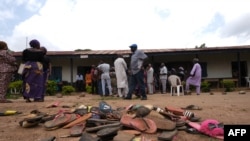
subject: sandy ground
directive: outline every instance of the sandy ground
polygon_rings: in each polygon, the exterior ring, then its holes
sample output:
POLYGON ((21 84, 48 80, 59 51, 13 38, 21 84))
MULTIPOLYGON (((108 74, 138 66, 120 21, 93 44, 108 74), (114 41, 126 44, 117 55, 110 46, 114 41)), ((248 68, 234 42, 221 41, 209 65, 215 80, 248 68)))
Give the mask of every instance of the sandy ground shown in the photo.
MULTIPOLYGON (((170 96, 169 93, 165 94, 158 94, 148 95, 148 100, 141 101, 140 99, 125 100, 116 98, 110 98, 106 97, 104 100, 114 108, 127 106, 130 104, 152 104, 163 108, 166 106, 184 107, 191 104, 197 105, 203 108, 202 110, 198 111, 199 110, 193 111, 196 115, 201 117, 201 121, 207 119, 215 119, 226 124, 250 124, 250 105, 249 101, 250 97, 250 91, 246 89, 246 94, 241 94, 237 91, 233 92, 229 92, 226 94, 222 94, 222 92, 213 92, 213 96, 208 93, 203 93, 199 96, 195 95, 181 96, 170 96)), ((46 112, 50 114, 56 113, 61 110, 63 105, 67 105, 72 106, 76 104, 82 104, 87 105, 98 106, 100 100, 101 100, 100 96, 88 94, 84 97, 79 97, 79 93, 68 96, 63 96, 63 98, 58 98, 54 96, 46 96, 45 102, 38 102, 26 103, 22 98, 14 99, 12 103, 1 103, 0 109, 1 111, 10 110, 16 110, 22 112, 22 114, 7 116, 0 116, 0 135, 1 133, 0 141, 38 141, 44 138, 51 136, 56 136, 58 141, 79 141, 80 137, 60 138, 60 136, 69 134, 69 129, 59 129, 50 131, 46 131, 43 126, 43 124, 33 128, 24 128, 19 126, 19 121, 21 121, 25 115, 29 114, 33 110, 39 109, 39 111, 46 112), (59 106, 54 108, 46 108, 46 106, 56 101, 60 101, 61 102, 59 106)), ((199 141, 216 141, 218 140, 204 135, 196 135, 187 133, 184 131, 178 131, 177 135, 174 139, 174 141, 199 141)), ((116 138, 117 141, 127 141, 128 139, 122 137, 118 139, 116 138)), ((148 135, 148 138, 155 138, 157 135, 148 135)))

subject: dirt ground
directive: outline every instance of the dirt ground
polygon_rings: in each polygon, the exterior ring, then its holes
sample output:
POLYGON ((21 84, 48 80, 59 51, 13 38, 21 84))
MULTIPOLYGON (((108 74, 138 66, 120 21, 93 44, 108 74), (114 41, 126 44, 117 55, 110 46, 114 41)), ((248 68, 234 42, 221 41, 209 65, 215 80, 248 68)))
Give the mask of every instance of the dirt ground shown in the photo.
MULTIPOLYGON (((246 90, 246 94, 239 94, 239 91, 231 92, 226 93, 228 94, 222 94, 222 92, 213 92, 213 96, 208 93, 203 93, 199 96, 195 95, 196 94, 185 96, 170 96, 169 93, 165 94, 158 94, 148 95, 148 100, 141 101, 140 99, 125 100, 117 98, 111 98, 107 97, 103 99, 114 108, 127 106, 130 104, 150 104, 158 106, 163 108, 166 106, 184 107, 191 104, 197 105, 203 108, 202 110, 198 111, 199 110, 193 111, 196 115, 201 117, 201 121, 207 119, 215 119, 226 124, 250 124, 250 105, 249 101, 250 97, 250 90, 246 90)), ((17 99, 12 99, 13 103, 0 103, 0 111, 11 110, 16 110, 22 112, 22 114, 7 116, 0 116, 0 135, 1 133, 0 141, 38 141, 46 137, 55 136, 57 141, 79 141, 80 137, 60 138, 61 136, 69 134, 69 129, 58 129, 50 131, 45 130, 42 123, 38 126, 31 128, 24 128, 19 126, 19 121, 21 121, 25 115, 29 114, 33 110, 37 109, 37 110, 51 114, 57 113, 61 109, 63 109, 62 105, 67 105, 72 106, 78 104, 98 106, 100 100, 101 100, 100 96, 88 94, 84 97, 79 97, 80 93, 77 93, 70 96, 63 96, 63 98, 58 98, 54 96, 46 96, 45 102, 38 102, 26 103, 21 97, 17 99), (56 101, 61 101, 60 105, 58 107, 50 108, 46 108, 46 106, 56 101)), ((218 140, 204 135, 198 135, 186 133, 185 131, 178 131, 177 136, 172 140, 177 141, 202 141, 216 141, 218 140)), ((117 138, 116 136, 115 140, 120 141, 129 141, 125 137, 117 138)), ((156 138, 158 135, 145 135, 149 138, 156 138)))

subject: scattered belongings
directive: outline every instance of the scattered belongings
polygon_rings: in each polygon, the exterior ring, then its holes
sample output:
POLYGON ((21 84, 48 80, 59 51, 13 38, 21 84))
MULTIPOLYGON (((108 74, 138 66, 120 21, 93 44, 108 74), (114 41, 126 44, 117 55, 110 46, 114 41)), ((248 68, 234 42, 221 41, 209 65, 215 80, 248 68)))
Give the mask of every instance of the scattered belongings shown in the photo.
POLYGON ((12 115, 21 114, 23 113, 18 111, 12 110, 7 110, 3 112, 0 112, 0 116, 7 116, 12 115))
MULTIPOLYGON (((105 101, 100 101, 98 105, 82 105, 80 104, 72 109, 61 109, 57 112, 53 114, 44 113, 38 110, 34 110, 24 117, 19 123, 20 126, 26 128, 31 128, 43 123, 43 128, 47 131, 52 131, 60 128, 69 130, 68 134, 60 136, 62 138, 66 138, 79 137, 79 141, 107 141, 115 139, 119 140, 122 136, 131 141, 144 140, 154 141, 157 140, 172 140, 177 137, 178 131, 185 131, 192 134, 203 134, 222 139, 221 136, 213 135, 209 132, 202 130, 209 127, 204 126, 205 120, 199 124, 200 118, 195 113, 188 110, 202 110, 201 107, 194 105, 189 105, 183 108, 181 108, 170 106, 166 106, 163 108, 149 104, 145 105, 137 104, 132 104, 125 107, 119 107, 115 108, 113 107, 105 101), (152 135, 152 137, 145 136, 148 135, 152 135)), ((51 103, 47 108, 58 107, 59 101, 51 103)), ((48 138, 42 141, 54 141, 56 138, 48 138)), ((218 122, 211 122, 215 125, 220 125, 218 122)), ((224 130, 219 126, 214 127, 220 127, 220 131, 224 130)), ((206 125, 210 126, 208 122, 206 125)))

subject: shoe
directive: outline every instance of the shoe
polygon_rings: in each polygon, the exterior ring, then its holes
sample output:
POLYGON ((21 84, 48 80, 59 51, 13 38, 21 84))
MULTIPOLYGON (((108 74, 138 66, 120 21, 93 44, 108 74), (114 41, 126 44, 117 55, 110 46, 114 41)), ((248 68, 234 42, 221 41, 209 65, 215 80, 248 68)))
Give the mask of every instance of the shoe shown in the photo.
POLYGON ((131 100, 133 98, 127 97, 122 98, 125 100, 131 100))
POLYGON ((28 97, 26 100, 26 103, 28 103, 32 102, 28 97))
POLYGON ((141 100, 147 100, 147 97, 142 97, 141 100))
POLYGON ((136 98, 141 98, 141 95, 137 94, 135 94, 136 98))

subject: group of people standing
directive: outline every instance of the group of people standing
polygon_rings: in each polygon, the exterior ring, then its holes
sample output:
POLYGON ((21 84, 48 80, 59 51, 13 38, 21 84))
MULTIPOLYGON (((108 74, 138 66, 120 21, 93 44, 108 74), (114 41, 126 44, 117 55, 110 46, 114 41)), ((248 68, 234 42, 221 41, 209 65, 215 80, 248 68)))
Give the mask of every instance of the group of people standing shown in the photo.
MULTIPOLYGON (((111 69, 115 72, 117 92, 118 96, 127 100, 133 99, 131 98, 136 89, 140 93, 135 95, 141 98, 141 100, 147 100, 147 94, 153 94, 155 89, 154 85, 155 81, 154 71, 152 64, 148 64, 144 70, 144 61, 149 57, 142 51, 137 49, 137 44, 133 44, 129 46, 132 53, 130 61, 129 69, 124 59, 122 54, 117 54, 117 58, 114 62, 114 67, 115 68, 111 68, 109 64, 102 61, 96 66, 92 65, 89 75, 88 85, 91 85, 92 93, 98 93, 102 96, 113 95, 111 83, 110 73, 111 69), (146 81, 145 78, 145 71, 146 73, 146 81)), ((43 102, 46 91, 46 85, 51 69, 50 59, 46 56, 47 50, 45 47, 41 47, 38 40, 34 39, 29 42, 30 48, 26 48, 22 53, 22 60, 25 67, 22 73, 23 87, 23 96, 26 102, 31 102, 31 98, 38 102, 43 102)), ((16 60, 8 49, 7 43, 0 41, 0 65, 3 66, 0 70, 0 89, 0 103, 11 102, 5 98, 7 91, 8 86, 11 80, 12 76, 16 72, 17 68, 16 60)), ((201 77, 201 67, 198 58, 193 58, 193 66, 189 76, 186 80, 185 86, 185 93, 187 94, 191 93, 189 89, 191 85, 195 86, 197 95, 201 94, 200 93, 201 77)), ((167 87, 167 80, 169 74, 167 68, 164 63, 161 63, 159 70, 159 81, 161 88, 161 93, 166 93, 167 87)), ((81 88, 83 81, 83 77, 80 73, 77 77, 77 84, 78 88, 81 88)), ((185 74, 183 67, 179 67, 179 76, 183 82, 185 74)))
MULTIPOLYGON (((136 96, 141 98, 141 100, 147 100, 147 94, 154 94, 155 90, 156 81, 154 69, 150 63, 144 68, 144 63, 148 56, 142 51, 137 49, 137 44, 133 44, 129 46, 132 53, 130 61, 129 69, 126 62, 124 59, 122 54, 117 54, 117 57, 114 62, 114 66, 115 67, 111 68, 110 64, 106 63, 102 61, 96 66, 92 65, 91 73, 92 81, 92 93, 97 93, 101 95, 101 96, 114 95, 113 89, 117 89, 117 96, 128 100, 132 99, 132 95, 135 93, 136 96), (111 72, 115 72, 116 84, 112 84, 111 72)), ((159 70, 159 82, 161 93, 165 94, 167 90, 168 76, 173 74, 178 76, 182 80, 180 81, 185 82, 186 74, 183 67, 179 67, 177 72, 173 71, 169 71, 164 63, 161 63, 159 70)), ((201 68, 196 57, 193 61, 194 64, 189 76, 187 77, 185 85, 186 85, 185 90, 186 94, 190 93, 189 87, 192 85, 196 86, 196 93, 200 95, 201 72, 201 68)))
MULTIPOLYGON (((43 102, 44 100, 44 96, 46 92, 46 85, 51 68, 50 59, 46 56, 47 50, 45 47, 41 47, 39 41, 35 39, 29 42, 30 48, 27 48, 23 50, 22 55, 22 64, 24 64, 23 70, 21 73, 23 83, 22 92, 23 96, 26 101, 27 102, 31 102, 31 98, 32 98, 37 102, 43 102)), ((17 72, 18 66, 16 59, 8 48, 8 46, 6 42, 2 41, 0 41, 0 66, 1 64, 0 71, 0 103, 11 103, 12 101, 6 99, 6 96, 9 84, 11 81, 13 77, 17 72)))

